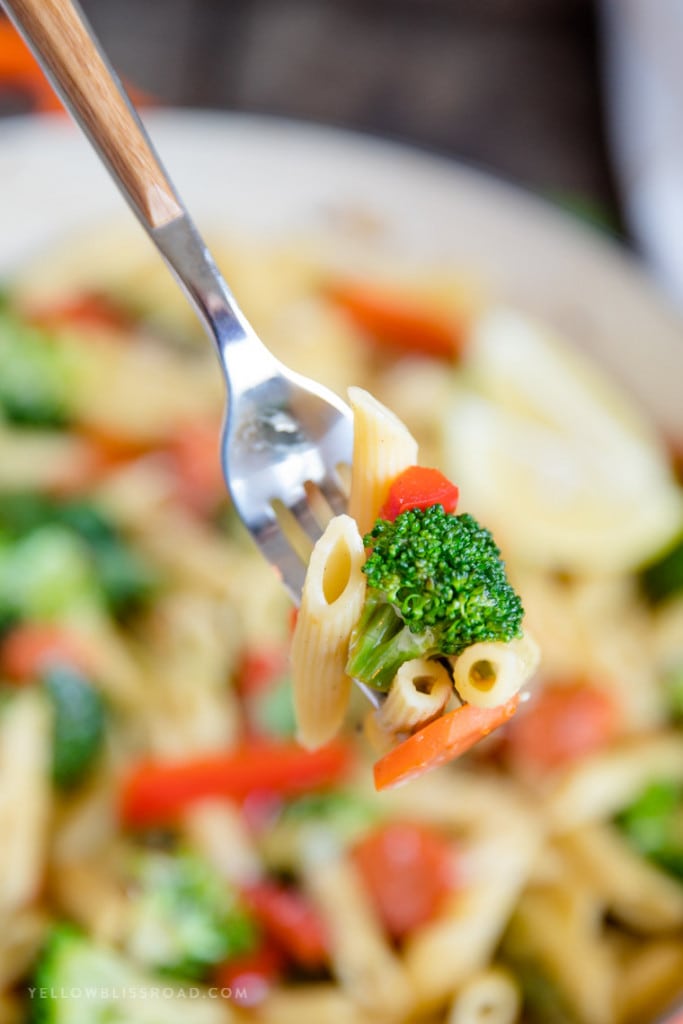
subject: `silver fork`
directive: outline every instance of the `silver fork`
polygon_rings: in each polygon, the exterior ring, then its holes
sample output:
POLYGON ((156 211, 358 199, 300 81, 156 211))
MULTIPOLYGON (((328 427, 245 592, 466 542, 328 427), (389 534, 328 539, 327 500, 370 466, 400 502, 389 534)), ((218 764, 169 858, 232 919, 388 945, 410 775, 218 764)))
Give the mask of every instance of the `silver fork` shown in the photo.
POLYGON ((78 7, 69 0, 2 0, 9 15, 26 40, 63 101, 101 157, 142 224, 194 306, 217 351, 228 389, 228 409, 222 442, 222 459, 226 484, 241 519, 295 601, 300 600, 307 557, 330 515, 344 511, 348 502, 339 468, 352 460, 352 411, 332 392, 283 366, 264 346, 246 320, 157 157, 144 128, 78 7))
MULTIPOLYGON (((351 462, 353 433, 351 409, 333 392, 282 365, 262 343, 245 318, 164 169, 143 126, 79 7, 70 0, 0 0, 12 21, 24 37, 60 97, 101 158, 146 231, 185 292, 214 343, 226 382, 228 403, 221 444, 221 458, 226 485, 240 517, 296 604, 300 601, 308 556, 330 517, 346 510, 348 499, 344 470, 351 462)), ((371 703, 378 708, 384 696, 362 683, 355 681, 371 703)))

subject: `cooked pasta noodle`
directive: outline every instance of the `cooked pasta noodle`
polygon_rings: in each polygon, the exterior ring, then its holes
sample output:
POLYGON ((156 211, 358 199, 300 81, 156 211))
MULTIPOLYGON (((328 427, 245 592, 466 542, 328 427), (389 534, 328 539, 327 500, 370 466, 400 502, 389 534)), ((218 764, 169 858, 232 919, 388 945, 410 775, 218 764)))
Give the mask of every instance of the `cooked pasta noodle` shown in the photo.
POLYGON ((257 848, 247 829, 239 808, 229 801, 208 799, 187 810, 183 820, 183 831, 191 846, 197 849, 218 872, 220 876, 232 883, 242 886, 255 882, 262 875, 262 868, 257 848))
POLYGON ((560 832, 613 816, 633 801, 648 784, 663 777, 683 781, 683 746, 679 734, 663 732, 655 737, 645 736, 631 740, 580 762, 570 769, 557 782, 548 799, 548 814, 554 828, 560 832))
POLYGON ((480 972, 469 979, 455 998, 449 1013, 448 1024, 514 1024, 518 1019, 521 1006, 521 1000, 519 988, 510 972, 499 968, 492 968, 480 972))
POLYGON ((510 938, 523 955, 529 956, 548 971, 574 1012, 588 1024, 614 1024, 618 975, 614 955, 602 933, 602 907, 595 894, 578 886, 556 886, 527 891, 522 897, 512 922, 510 938))
POLYGON ((516 694, 529 680, 538 666, 540 655, 538 646, 528 633, 524 637, 507 642, 484 642, 471 645, 453 661, 454 686, 462 699, 478 707, 493 707, 503 704, 516 694))
POLYGON ((0 1021, 19 1024, 40 1015, 41 986, 117 985, 146 999, 54 1002, 63 1014, 192 1024, 545 1024, 556 1017, 582 1024, 643 1024, 679 996, 683 974, 683 736, 683 583, 656 575, 683 522, 683 496, 658 435, 625 398, 530 320, 474 298, 459 273, 401 268, 394 286, 346 225, 345 244, 328 253, 315 243, 218 245, 219 257, 254 327, 281 360, 349 395, 356 422, 348 515, 332 518, 312 555, 296 626, 281 583, 235 521, 216 456, 224 387, 211 352, 167 272, 130 236, 87 240, 7 288, 0 319, 0 1021), (362 541, 400 473, 417 462, 447 471, 460 491, 455 515, 471 514, 492 530, 525 613, 518 640, 474 644, 449 662, 433 656, 404 663, 374 710, 346 675, 347 645, 367 591, 362 541), (472 721, 490 722, 533 675, 534 692, 503 728, 453 765, 378 794, 372 788, 372 760, 441 742, 457 751, 472 721), (350 279, 404 327, 418 348, 397 360, 343 291, 350 279), (446 341, 443 359, 419 349, 424 331, 446 341), (60 672, 76 690, 73 703, 53 686, 60 672), (666 592, 654 601, 646 586, 651 571, 666 592))
POLYGON ((38 896, 48 851, 48 834, 51 805, 49 778, 50 734, 50 711, 46 703, 38 694, 27 692, 17 696, 0 719, 0 863, 0 914, 7 914, 29 905, 38 896))
MULTIPOLYGON (((25 976, 39 951, 42 944, 46 923, 45 915, 31 908, 18 912, 3 922, 3 930, 0 936, 0 990, 8 988, 25 976)), ((4 1022, 7 1018, 2 1013, 2 1002, 0 998, 0 1017, 4 1022)))
POLYGON ((400 958, 395 954, 384 934, 353 864, 346 858, 324 848, 320 851, 312 843, 304 859, 305 882, 323 916, 329 930, 333 970, 339 982, 361 1009, 389 1017, 409 1014, 414 1001, 411 986, 400 958))
POLYGON ((563 837, 562 847, 577 864, 587 880, 601 895, 612 914, 630 928, 648 934, 666 932, 683 926, 683 888, 666 874, 645 861, 632 850, 620 834, 609 825, 601 824, 584 827, 563 837))
POLYGON ((349 500, 349 514, 357 523, 362 535, 372 527, 383 501, 389 485, 402 470, 417 462, 417 444, 403 423, 391 412, 366 391, 353 386, 349 391, 349 399, 354 415, 354 433, 351 488, 349 500))
POLYGON ((377 713, 377 722, 380 728, 389 733, 408 731, 436 717, 443 709, 452 695, 453 689, 448 671, 439 661, 424 659, 415 659, 402 665, 392 683, 382 706, 377 713))
POLYGON ((361 610, 365 589, 365 579, 361 571, 364 558, 363 544, 354 520, 345 515, 333 518, 314 548, 307 570, 299 613, 292 641, 291 658, 294 701, 299 739, 305 747, 314 748, 323 744, 334 736, 342 724, 348 704, 351 682, 345 670, 348 653, 348 638, 361 610))

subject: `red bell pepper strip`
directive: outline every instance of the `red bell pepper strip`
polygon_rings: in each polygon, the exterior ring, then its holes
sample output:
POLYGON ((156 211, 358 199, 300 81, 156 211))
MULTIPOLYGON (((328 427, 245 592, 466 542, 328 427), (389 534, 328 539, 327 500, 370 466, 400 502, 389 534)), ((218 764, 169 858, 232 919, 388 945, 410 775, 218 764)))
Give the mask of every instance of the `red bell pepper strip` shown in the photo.
POLYGON ((210 514, 227 495, 226 485, 222 472, 220 457, 220 442, 221 426, 218 421, 195 421, 181 425, 170 440, 168 448, 178 478, 178 495, 185 504, 200 514, 210 514))
POLYGON ((130 330, 136 321, 134 315, 108 296, 97 293, 86 293, 76 297, 41 307, 31 312, 30 317, 31 321, 44 327, 57 328, 73 326, 77 328, 100 327, 120 331, 130 330))
POLYGON ((619 725, 619 712, 613 698, 603 690, 579 682, 566 685, 556 685, 539 691, 510 726, 505 744, 511 762, 517 769, 536 773, 553 771, 604 748, 617 733, 619 725))
POLYGON ((245 653, 237 674, 237 688, 243 695, 248 696, 259 694, 267 690, 287 673, 289 665, 289 656, 287 648, 283 645, 256 649, 249 649, 245 653))
POLYGON ((258 1005, 266 998, 270 990, 282 977, 286 967, 285 956, 274 943, 263 941, 255 950, 232 958, 217 968, 214 974, 214 985, 225 998, 241 1006, 250 1007, 258 1005))
POLYGON ((93 672, 93 658, 81 637, 61 626, 27 623, 15 627, 6 636, 0 646, 0 670, 5 677, 15 683, 22 683, 36 680, 46 668, 55 663, 65 663, 79 669, 87 676, 93 672))
POLYGON ((459 489, 438 469, 415 465, 409 467, 400 473, 390 486, 387 497, 379 513, 380 518, 393 522, 399 514, 412 509, 424 509, 440 503, 447 513, 454 513, 459 499, 459 489))
POLYGON ((293 962, 309 970, 314 970, 322 967, 329 961, 328 942, 323 921, 314 906, 303 893, 273 882, 266 881, 251 886, 242 893, 245 903, 267 936, 274 941, 293 962))
POLYGON ((380 918, 389 934, 399 940, 437 915, 449 893, 458 886, 456 845, 426 825, 408 822, 391 822, 382 825, 363 838, 354 848, 353 857, 380 918))
POLYGON ((456 358, 463 344, 462 327, 457 321, 423 305, 416 299, 411 299, 386 287, 372 284, 338 281, 328 286, 327 293, 333 302, 348 315, 355 325, 377 345, 391 349, 450 360, 456 358))
POLYGON ((375 786, 377 790, 383 790, 415 778, 429 770, 456 758, 512 717, 517 709, 519 701, 517 694, 505 704, 492 708, 481 708, 468 704, 464 704, 430 723, 392 749, 374 764, 375 786))
POLYGON ((344 742, 336 741, 316 751, 306 751, 293 742, 258 740, 226 752, 214 753, 179 762, 150 760, 139 763, 123 781, 120 796, 120 815, 125 824, 135 827, 147 827, 171 822, 195 802, 211 797, 223 797, 239 801, 255 793, 267 793, 287 797, 331 785, 345 776, 352 763, 352 748, 344 742))

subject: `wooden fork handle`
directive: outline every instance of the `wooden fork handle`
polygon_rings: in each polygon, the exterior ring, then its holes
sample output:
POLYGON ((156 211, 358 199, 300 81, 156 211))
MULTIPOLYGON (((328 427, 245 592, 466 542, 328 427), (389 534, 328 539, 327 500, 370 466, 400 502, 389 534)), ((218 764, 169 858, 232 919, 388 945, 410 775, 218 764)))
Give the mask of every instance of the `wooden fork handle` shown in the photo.
POLYGON ((145 132, 117 77, 110 67, 78 7, 69 0, 2 0, 8 14, 33 51, 56 91, 97 149, 137 214, 151 231, 181 217, 184 211, 169 182, 145 132))

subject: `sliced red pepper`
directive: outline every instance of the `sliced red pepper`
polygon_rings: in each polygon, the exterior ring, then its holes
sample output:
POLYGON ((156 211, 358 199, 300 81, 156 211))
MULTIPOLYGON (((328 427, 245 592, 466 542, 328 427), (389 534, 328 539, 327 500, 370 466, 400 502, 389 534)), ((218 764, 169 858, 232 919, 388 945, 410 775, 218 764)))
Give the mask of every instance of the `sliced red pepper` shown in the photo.
POLYGON ((328 287, 328 295, 372 341, 383 347, 418 354, 448 359, 456 358, 463 344, 463 326, 456 321, 394 290, 374 284, 338 281, 328 287))
POLYGON ((581 682, 564 685, 555 685, 539 690, 511 725, 506 736, 505 745, 514 766, 521 770, 535 773, 554 770, 604 748, 617 733, 620 715, 614 699, 604 691, 581 682))
POLYGON ((220 443, 221 427, 218 421, 195 421, 181 426, 170 440, 168 448, 178 477, 178 493, 181 500, 200 514, 210 514, 220 502, 226 498, 227 492, 220 461, 220 443))
POLYGON ((307 751, 292 742, 258 740, 223 753, 215 753, 184 761, 146 761, 137 765, 124 780, 120 795, 120 815, 128 826, 145 827, 172 822, 185 809, 197 801, 210 797, 241 800, 258 793, 290 796, 331 785, 345 776, 352 763, 352 748, 341 740, 315 751, 307 751))
POLYGON ((456 853, 454 844, 426 825, 404 822, 392 822, 383 825, 362 839, 353 851, 353 856, 384 926, 392 937, 401 939, 436 916, 448 895, 457 886, 456 853))
POLYGON ((386 499, 379 513, 380 518, 393 522, 399 514, 412 509, 424 509, 440 503, 447 513, 455 513, 459 497, 459 489, 438 469, 415 465, 407 468, 392 482, 386 499))
POLYGON ((289 657, 287 650, 282 645, 273 647, 247 650, 238 671, 237 684, 239 691, 247 696, 255 695, 263 692, 280 679, 288 671, 289 657))
POLYGON ((79 669, 88 676, 92 671, 92 656, 81 637, 61 626, 26 623, 13 628, 5 637, 0 647, 0 670, 6 678, 16 683, 28 682, 37 679, 45 669, 56 663, 65 663, 79 669))
POLYGON ((501 706, 491 708, 481 708, 465 704, 433 721, 396 746, 374 764, 374 777, 376 790, 383 790, 415 778, 427 771, 455 759, 512 717, 517 709, 519 700, 517 695, 501 706))
POLYGON ((217 968, 214 977, 215 987, 219 989, 226 999, 246 1007, 256 1006, 266 998, 270 990, 283 976, 286 967, 285 956, 273 942, 263 941, 259 947, 251 952, 232 958, 217 968))
POLYGON ((292 888, 272 882, 261 882, 246 889, 243 894, 247 905, 267 936, 279 946, 293 962, 309 970, 314 970, 325 965, 329 961, 328 940, 324 924, 317 910, 304 894, 292 888))
POLYGON ((96 293, 86 293, 76 297, 37 309, 31 315, 31 321, 42 326, 54 328, 73 326, 78 327, 101 327, 121 331, 129 330, 135 322, 133 315, 109 296, 96 293))

